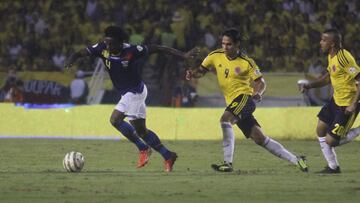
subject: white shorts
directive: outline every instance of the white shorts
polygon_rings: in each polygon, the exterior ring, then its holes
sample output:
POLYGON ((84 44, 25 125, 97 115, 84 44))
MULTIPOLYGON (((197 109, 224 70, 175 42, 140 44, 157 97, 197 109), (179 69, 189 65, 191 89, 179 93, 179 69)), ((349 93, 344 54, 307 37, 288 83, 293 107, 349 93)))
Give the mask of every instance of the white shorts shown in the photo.
POLYGON ((145 119, 146 117, 146 106, 145 102, 147 95, 147 89, 144 83, 143 93, 135 93, 129 92, 122 96, 115 108, 117 110, 124 113, 128 118, 128 120, 132 120, 141 119, 139 118, 145 119))

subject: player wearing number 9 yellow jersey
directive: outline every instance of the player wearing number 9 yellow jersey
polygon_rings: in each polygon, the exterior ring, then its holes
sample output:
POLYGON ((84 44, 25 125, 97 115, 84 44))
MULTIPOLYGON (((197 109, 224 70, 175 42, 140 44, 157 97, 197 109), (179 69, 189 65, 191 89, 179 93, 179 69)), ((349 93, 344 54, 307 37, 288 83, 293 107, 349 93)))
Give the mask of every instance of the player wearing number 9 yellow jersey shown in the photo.
POLYGON ((340 145, 347 143, 356 138, 360 132, 360 127, 350 129, 356 118, 360 109, 359 101, 360 97, 360 89, 359 85, 360 79, 360 69, 351 53, 341 47, 341 35, 336 29, 330 29, 323 32, 321 36, 320 46, 323 52, 328 54, 328 64, 327 73, 325 74, 317 80, 303 86, 302 91, 312 88, 320 87, 330 83, 333 86, 334 92, 332 99, 324 105, 318 115, 317 134, 323 154, 328 164, 320 173, 341 173, 334 147, 340 145))
POLYGON ((220 120, 223 136, 224 163, 220 164, 212 164, 211 166, 215 171, 226 172, 234 171, 232 166, 233 160, 234 146, 235 140, 232 125, 236 124, 241 130, 247 138, 251 138, 255 143, 263 147, 273 154, 298 166, 303 172, 308 170, 304 157, 298 157, 284 148, 281 144, 267 136, 264 135, 257 121, 253 115, 256 107, 255 102, 260 101, 265 90, 266 86, 259 68, 252 59, 240 51, 240 35, 236 29, 228 29, 222 33, 221 40, 222 48, 211 52, 203 61, 201 65, 196 69, 187 71, 186 77, 189 81, 193 77, 197 78, 201 77, 212 68, 216 71, 218 82, 226 101, 227 106, 220 120), (250 85, 254 82, 254 86, 250 85))

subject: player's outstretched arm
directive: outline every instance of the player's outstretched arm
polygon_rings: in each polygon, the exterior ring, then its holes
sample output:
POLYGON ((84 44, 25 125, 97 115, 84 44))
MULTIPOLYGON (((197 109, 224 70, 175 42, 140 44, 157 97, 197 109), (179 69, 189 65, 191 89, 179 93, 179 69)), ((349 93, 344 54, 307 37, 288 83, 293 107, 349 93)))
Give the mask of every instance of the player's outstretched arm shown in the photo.
POLYGON ((208 70, 200 66, 198 68, 194 69, 189 68, 186 72, 185 79, 187 80, 191 80, 193 78, 199 78, 205 75, 208 71, 208 70))
POLYGON ((149 54, 162 52, 163 53, 172 55, 183 58, 184 59, 188 59, 196 57, 200 52, 200 49, 197 47, 196 47, 185 53, 176 49, 169 47, 157 45, 150 45, 148 46, 149 50, 149 54))
POLYGON ((90 54, 86 49, 82 49, 70 55, 69 59, 65 62, 65 69, 67 69, 71 68, 74 63, 80 58, 87 56, 91 55, 90 54))
POLYGON ((307 84, 303 84, 300 88, 300 92, 302 92, 302 93, 308 90, 308 89, 322 87, 330 83, 330 76, 328 72, 327 72, 316 80, 308 83, 307 84))

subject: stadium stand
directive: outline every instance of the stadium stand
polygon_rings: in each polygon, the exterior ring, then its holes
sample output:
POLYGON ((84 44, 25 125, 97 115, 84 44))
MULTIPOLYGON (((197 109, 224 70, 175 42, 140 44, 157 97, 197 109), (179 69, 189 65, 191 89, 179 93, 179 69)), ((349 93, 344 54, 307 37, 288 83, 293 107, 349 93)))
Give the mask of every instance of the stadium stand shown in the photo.
MULTIPOLYGON (((185 51, 197 45, 203 48, 203 56, 219 44, 218 36, 224 27, 235 27, 243 33, 243 44, 248 54, 255 59, 264 72, 308 72, 308 68, 320 58, 325 63, 326 57, 320 57, 319 46, 320 33, 326 28, 333 27, 338 29, 344 36, 344 46, 360 61, 360 39, 356 36, 360 31, 360 11, 360 1, 354 0, 335 1, 317 0, 203 0, 196 1, 188 0, 136 0, 132 1, 118 0, 101 1, 97 0, 78 1, 66 0, 47 0, 31 1, 16 0, 0 3, 0 41, 2 45, 0 49, 0 72, 6 72, 9 67, 15 66, 17 71, 63 71, 61 65, 73 50, 81 48, 85 44, 90 44, 100 40, 105 27, 112 24, 121 25, 129 32, 130 41, 138 43, 156 43, 174 47, 185 51)), ((146 66, 152 71, 144 71, 144 80, 154 85, 154 89, 168 88, 169 95, 176 83, 167 87, 168 82, 180 80, 185 68, 184 64, 172 64, 173 58, 161 59, 155 55, 151 57, 146 66)), ((84 72, 92 70, 94 61, 83 60, 79 65, 84 72)), ((192 63, 198 64, 199 60, 192 63)))

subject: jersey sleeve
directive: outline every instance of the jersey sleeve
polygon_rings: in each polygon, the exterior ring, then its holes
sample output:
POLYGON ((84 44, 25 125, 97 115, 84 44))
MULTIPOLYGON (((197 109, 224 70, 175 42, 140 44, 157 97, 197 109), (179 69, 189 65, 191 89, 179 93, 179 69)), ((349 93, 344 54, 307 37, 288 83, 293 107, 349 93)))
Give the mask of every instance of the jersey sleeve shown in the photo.
POLYGON ((360 69, 354 58, 351 54, 351 53, 345 50, 340 51, 343 52, 339 55, 339 59, 338 57, 340 63, 344 68, 345 71, 353 78, 354 78, 360 73, 360 69))
POLYGON ((104 42, 99 42, 101 43, 97 43, 93 45, 89 46, 86 48, 89 53, 93 56, 97 56, 100 57, 102 53, 103 50, 106 49, 106 46, 104 42))
POLYGON ((148 47, 144 45, 137 45, 132 48, 133 52, 132 50, 135 59, 137 59, 148 56, 149 52, 148 51, 148 47))
POLYGON ((253 59, 249 58, 248 57, 249 67, 249 74, 251 79, 254 80, 255 80, 262 77, 262 74, 259 67, 257 65, 253 59))
POLYGON ((201 64, 201 68, 202 66, 203 68, 208 70, 212 67, 214 67, 214 63, 213 60, 214 62, 213 57, 214 59, 213 55, 208 55, 203 61, 201 64))

